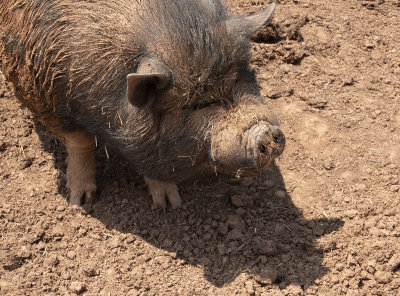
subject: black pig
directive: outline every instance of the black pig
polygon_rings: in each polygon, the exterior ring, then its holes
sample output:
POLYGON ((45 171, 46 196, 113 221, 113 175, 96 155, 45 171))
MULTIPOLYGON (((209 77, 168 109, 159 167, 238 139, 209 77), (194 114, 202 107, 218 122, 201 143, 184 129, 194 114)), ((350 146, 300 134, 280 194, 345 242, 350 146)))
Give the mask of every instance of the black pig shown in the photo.
POLYGON ((96 190, 93 149, 95 136, 130 161, 144 177, 156 205, 165 207, 167 199, 173 208, 180 207, 181 201, 176 184, 184 180, 218 173, 234 176, 259 174, 284 150, 285 140, 277 119, 260 95, 254 72, 250 67, 250 37, 271 19, 275 5, 269 5, 266 10, 247 16, 230 15, 219 0, 25 0, 2 0, 0 6, 0 47, 1 69, 7 79, 13 83, 17 98, 34 113, 49 130, 65 144, 68 153, 67 166, 67 184, 72 204, 81 205, 83 195, 87 204, 92 204, 96 190))

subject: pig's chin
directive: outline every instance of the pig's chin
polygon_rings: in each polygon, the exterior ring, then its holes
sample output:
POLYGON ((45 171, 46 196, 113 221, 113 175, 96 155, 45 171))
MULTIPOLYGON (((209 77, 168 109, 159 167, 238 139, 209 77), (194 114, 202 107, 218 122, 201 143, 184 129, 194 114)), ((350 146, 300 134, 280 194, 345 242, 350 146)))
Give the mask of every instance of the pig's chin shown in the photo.
POLYGON ((257 166, 243 167, 232 166, 216 165, 215 163, 211 164, 212 168, 214 174, 218 176, 223 176, 223 178, 234 179, 238 179, 242 178, 253 177, 259 175, 264 171, 267 170, 274 161, 275 158, 264 158, 259 162, 257 166))

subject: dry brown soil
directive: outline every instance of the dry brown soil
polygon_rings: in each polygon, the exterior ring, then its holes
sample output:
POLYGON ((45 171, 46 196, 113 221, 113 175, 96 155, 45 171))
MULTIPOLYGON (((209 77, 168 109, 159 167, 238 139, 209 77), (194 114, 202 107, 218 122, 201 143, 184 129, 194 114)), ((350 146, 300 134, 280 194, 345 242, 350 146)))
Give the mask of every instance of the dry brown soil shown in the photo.
MULTIPOLYGON (((253 65, 257 70, 262 91, 279 117, 287 138, 286 151, 265 174, 255 179, 215 183, 205 181, 181 186, 183 209, 164 211, 151 208, 151 199, 142 179, 130 166, 111 151, 108 160, 101 142, 96 150, 99 199, 90 215, 79 209, 74 209, 66 203, 64 149, 61 144, 47 136, 25 108, 21 107, 1 77, 0 107, 0 295, 325 295, 400 295, 400 2, 392 0, 334 0, 290 0, 278 2, 274 22, 255 36, 253 65)), ((227 3, 233 12, 254 12, 267 5, 262 1, 231 0, 227 3)))

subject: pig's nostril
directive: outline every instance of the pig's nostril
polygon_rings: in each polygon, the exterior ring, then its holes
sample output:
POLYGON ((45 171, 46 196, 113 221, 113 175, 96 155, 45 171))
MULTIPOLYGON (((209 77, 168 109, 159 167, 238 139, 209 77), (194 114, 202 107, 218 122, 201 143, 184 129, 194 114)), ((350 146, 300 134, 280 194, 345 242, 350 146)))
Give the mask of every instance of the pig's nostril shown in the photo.
POLYGON ((268 151, 265 145, 261 143, 259 145, 259 149, 262 154, 267 155, 268 155, 268 151))
POLYGON ((275 143, 279 144, 283 144, 285 140, 285 138, 283 134, 284 133, 277 133, 273 135, 273 139, 275 143))

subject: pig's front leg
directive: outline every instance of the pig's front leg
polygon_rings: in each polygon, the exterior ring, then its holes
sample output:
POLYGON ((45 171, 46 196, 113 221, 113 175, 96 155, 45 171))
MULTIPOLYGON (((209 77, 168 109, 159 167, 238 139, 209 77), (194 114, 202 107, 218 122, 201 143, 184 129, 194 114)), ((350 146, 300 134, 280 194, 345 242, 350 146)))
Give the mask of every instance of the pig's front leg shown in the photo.
POLYGON ((83 130, 78 130, 71 133, 65 133, 61 135, 64 138, 66 147, 68 153, 67 162, 67 185, 70 195, 69 200, 71 204, 81 206, 83 194, 85 197, 85 207, 89 207, 94 201, 96 193, 95 168, 95 161, 93 152, 94 146, 94 137, 85 131, 83 130))
POLYGON ((175 184, 163 182, 145 177, 145 181, 151 193, 154 205, 162 208, 166 208, 166 200, 167 198, 173 209, 179 208, 181 205, 181 199, 179 195, 177 186, 175 184))

